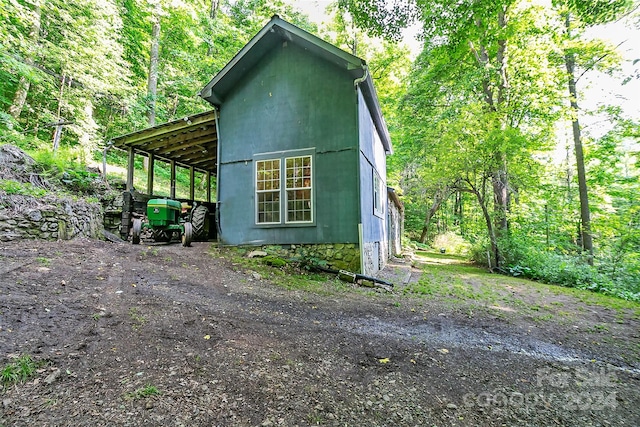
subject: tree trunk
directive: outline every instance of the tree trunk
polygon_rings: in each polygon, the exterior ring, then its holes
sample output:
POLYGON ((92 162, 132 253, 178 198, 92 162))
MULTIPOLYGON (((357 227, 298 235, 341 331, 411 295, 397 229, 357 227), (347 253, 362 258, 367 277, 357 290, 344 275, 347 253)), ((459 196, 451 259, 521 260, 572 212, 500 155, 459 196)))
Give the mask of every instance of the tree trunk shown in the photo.
POLYGON ((17 120, 21 114, 24 107, 30 86, 30 82, 25 76, 21 76, 18 83, 18 87, 14 96, 13 102, 9 108, 8 112, 13 118, 17 120))
MULTIPOLYGON (((21 76, 19 80, 17 89, 12 103, 8 110, 9 114, 16 120, 19 118, 24 107, 30 87, 30 81, 25 76, 21 76)), ((29 34, 29 40, 34 46, 38 44, 41 21, 41 9, 37 4, 33 4, 33 24, 29 34)), ((33 58, 32 54, 28 54, 25 59, 25 64, 32 66, 33 64, 33 58)))
MULTIPOLYGON (((482 84, 483 97, 486 111, 490 113, 498 113, 494 125, 504 131, 508 125, 505 117, 500 118, 502 106, 508 102, 507 97, 509 86, 509 77, 507 71, 507 40, 504 38, 497 40, 497 48, 494 65, 491 61, 487 47, 480 43, 478 47, 469 44, 479 66, 484 70, 496 70, 491 72, 497 73, 498 83, 494 83, 491 75, 485 75, 482 84)), ((503 236, 507 234, 508 228, 507 214, 509 210, 509 191, 506 154, 499 151, 495 153, 495 163, 492 175, 493 201, 494 216, 489 234, 493 236, 492 244, 495 248, 497 266, 500 266, 501 260, 497 255, 498 253, 496 236, 503 236)), ((507 13, 506 6, 498 12, 498 24, 501 29, 507 28, 507 13)), ((487 209, 487 205, 483 203, 483 209, 487 209)), ((484 196, 477 194, 484 200, 484 196)))
POLYGON ((501 236, 505 235, 508 229, 507 214, 509 207, 508 179, 505 164, 505 167, 493 173, 492 181, 494 201, 494 221, 497 234, 501 236))
POLYGON ((212 21, 215 20, 219 6, 220 1, 218 0, 211 0, 209 14, 210 18, 212 21))
POLYGON ((52 150, 54 154, 59 147, 60 142, 63 128, 63 120, 61 119, 62 107, 64 92, 64 88, 67 81, 67 77, 63 74, 59 93, 57 115, 57 124, 54 130, 52 138, 52 150))
MULTIPOLYGON (((578 180, 581 222, 581 237, 582 249, 587 255, 587 260, 590 265, 593 265, 593 247, 592 236, 590 226, 590 214, 584 157, 581 139, 581 129, 578 118, 579 109, 577 101, 577 92, 575 76, 575 58, 573 52, 567 51, 565 54, 565 61, 568 77, 568 84, 572 117, 572 125, 578 180)), ((567 35, 570 39, 570 14, 567 13, 565 21, 567 35)))
POLYGON ((433 216, 439 208, 444 200, 446 200, 448 193, 448 189, 436 191, 433 202, 430 208, 427 212, 425 219, 423 229, 419 241, 421 243, 425 243, 429 235, 429 229, 431 220, 433 216))
POLYGON ((147 92, 148 96, 148 108, 147 112, 148 124, 150 127, 155 126, 156 118, 156 102, 157 96, 158 74, 159 47, 160 31, 161 30, 160 23, 161 13, 162 11, 160 2, 158 2, 154 11, 152 31, 149 69, 148 82, 148 88, 147 92))
POLYGON ((491 271, 500 266, 499 262, 501 255, 493 222, 485 198, 479 190, 469 183, 471 188, 471 192, 475 195, 480 206, 481 207, 491 245, 491 256, 488 257, 488 266, 491 271))
MULTIPOLYGON (((157 96, 158 74, 159 46, 161 27, 160 21, 162 12, 162 7, 159 0, 158 0, 154 10, 152 31, 150 57, 148 79, 147 96, 148 100, 147 109, 147 116, 149 128, 155 126, 156 120, 156 104, 157 96)), ((145 155, 143 158, 143 170, 148 172, 149 164, 149 158, 145 155)))

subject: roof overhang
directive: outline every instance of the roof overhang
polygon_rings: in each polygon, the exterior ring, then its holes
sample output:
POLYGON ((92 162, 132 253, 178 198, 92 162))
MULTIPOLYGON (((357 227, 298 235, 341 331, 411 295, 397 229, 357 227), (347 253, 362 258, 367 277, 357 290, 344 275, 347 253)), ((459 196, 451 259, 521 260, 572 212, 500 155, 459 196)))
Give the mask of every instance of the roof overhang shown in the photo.
POLYGON ((125 135, 114 138, 109 142, 111 146, 124 150, 132 149, 136 152, 149 156, 151 154, 156 158, 169 162, 173 161, 178 165, 204 172, 217 173, 217 152, 218 148, 217 115, 216 109, 208 112, 201 113, 125 135))

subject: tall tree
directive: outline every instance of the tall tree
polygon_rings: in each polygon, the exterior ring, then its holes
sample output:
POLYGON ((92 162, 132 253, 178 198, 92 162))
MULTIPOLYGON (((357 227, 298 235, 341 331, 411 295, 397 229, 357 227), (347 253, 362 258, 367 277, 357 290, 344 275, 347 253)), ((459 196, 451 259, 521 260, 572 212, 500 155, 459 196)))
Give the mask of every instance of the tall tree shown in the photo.
MULTIPOLYGON (((24 58, 25 64, 28 66, 34 66, 34 61, 35 51, 38 44, 40 30, 41 14, 41 9, 39 3, 36 2, 29 6, 32 12, 32 18, 31 29, 28 34, 29 48, 28 52, 24 58)), ((16 120, 18 119, 24 107, 31 82, 26 75, 21 75, 20 77, 12 103, 8 110, 9 114, 16 120)))
MULTIPOLYGON (((441 166, 447 168, 448 183, 436 178, 441 184, 433 187, 438 197, 433 197, 436 203, 445 188, 472 193, 482 211, 491 250, 491 267, 500 267, 502 261, 499 240, 508 236, 508 216, 512 195, 518 185, 512 181, 523 153, 528 153, 529 142, 540 139, 524 137, 525 133, 540 133, 542 125, 540 104, 550 96, 536 83, 530 83, 542 66, 527 70, 534 62, 519 64, 514 58, 535 57, 545 64, 543 49, 536 45, 536 51, 523 54, 538 30, 530 21, 536 22, 532 7, 517 7, 516 0, 451 2, 443 1, 402 1, 365 3, 345 0, 341 3, 354 13, 357 21, 373 29, 375 33, 397 36, 397 25, 418 18, 423 26, 424 51, 416 63, 409 97, 405 105, 410 115, 423 117, 414 129, 428 125, 443 130, 433 122, 439 120, 458 131, 458 135, 452 135, 450 150, 455 150, 455 145, 465 146, 464 151, 473 153, 465 164, 466 155, 450 160, 439 156, 436 164, 426 163, 442 171, 441 166), (540 101, 533 101, 529 92, 533 88, 539 90, 540 101), (428 120, 424 119, 425 111, 435 115, 428 120), (463 117, 468 122, 459 123, 463 117)), ((447 155, 436 150, 446 143, 438 135, 423 129, 419 133, 434 139, 425 155, 447 155)))
POLYGON ((148 112, 147 114, 149 127, 155 126, 156 120, 156 104, 158 80, 159 45, 160 41, 161 26, 162 6, 160 0, 156 0, 152 17, 151 46, 150 45, 149 66, 147 90, 148 104, 148 112))
POLYGON ((612 53, 611 51, 593 50, 593 43, 590 49, 576 42, 576 35, 573 30, 575 25, 584 27, 585 25, 603 23, 615 19, 631 7, 632 2, 625 0, 616 0, 605 2, 598 2, 579 0, 561 0, 554 3, 563 17, 565 42, 564 57, 564 65, 566 66, 573 138, 575 152, 580 204, 580 243, 587 256, 588 263, 593 264, 594 253, 589 202, 589 196, 580 122, 579 119, 580 111, 578 103, 579 96, 577 86, 576 68, 581 65, 587 70, 598 65, 601 60, 612 53), (588 59, 582 64, 578 63, 577 56, 581 53, 581 57, 588 59))

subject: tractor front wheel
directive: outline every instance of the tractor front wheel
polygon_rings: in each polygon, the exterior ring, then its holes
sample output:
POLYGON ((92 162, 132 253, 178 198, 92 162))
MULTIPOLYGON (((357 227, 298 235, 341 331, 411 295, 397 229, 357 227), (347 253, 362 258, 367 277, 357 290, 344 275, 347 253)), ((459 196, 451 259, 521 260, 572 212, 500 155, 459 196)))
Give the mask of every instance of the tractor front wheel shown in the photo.
POLYGON ((185 224, 184 222, 184 231, 182 235, 182 246, 187 247, 191 246, 192 239, 193 233, 192 225, 190 222, 186 222, 185 224))
POLYGON ((132 233, 132 244, 136 244, 136 245, 140 243, 140 239, 142 227, 142 220, 137 218, 133 220, 132 233))

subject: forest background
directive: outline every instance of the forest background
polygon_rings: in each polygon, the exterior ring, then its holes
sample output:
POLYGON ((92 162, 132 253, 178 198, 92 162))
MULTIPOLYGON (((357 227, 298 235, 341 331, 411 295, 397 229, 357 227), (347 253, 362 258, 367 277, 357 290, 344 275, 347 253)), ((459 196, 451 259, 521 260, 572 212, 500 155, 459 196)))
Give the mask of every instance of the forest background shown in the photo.
MULTIPOLYGON (((100 158, 110 138, 211 109, 197 93, 244 45, 275 14, 368 61, 392 138, 395 153, 388 158, 388 185, 395 188, 404 201, 406 244, 465 254, 492 271, 601 292, 640 301, 640 118, 637 110, 626 108, 640 95, 630 90, 640 82, 640 58, 625 59, 620 53, 637 39, 615 45, 596 36, 604 23, 640 28, 639 2, 626 0, 465 0, 453 3, 446 0, 339 0, 327 6, 323 20, 313 19, 297 8, 307 2, 285 2, 281 0, 0 0, 0 142, 19 146, 58 173, 74 174, 84 165, 100 158), (628 89, 626 101, 606 96, 608 91, 593 91, 605 81, 628 89), (419 51, 402 42, 403 29, 418 31, 419 51)), ((30 193, 29 185, 0 179, 0 194, 30 193)), ((108 162, 122 165, 126 160, 112 150, 108 162)))

